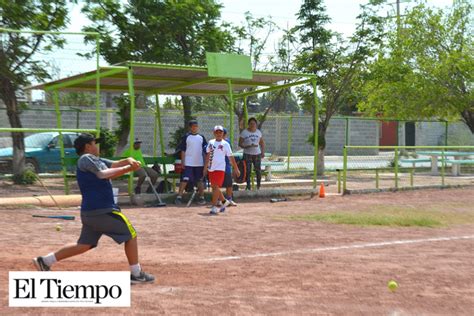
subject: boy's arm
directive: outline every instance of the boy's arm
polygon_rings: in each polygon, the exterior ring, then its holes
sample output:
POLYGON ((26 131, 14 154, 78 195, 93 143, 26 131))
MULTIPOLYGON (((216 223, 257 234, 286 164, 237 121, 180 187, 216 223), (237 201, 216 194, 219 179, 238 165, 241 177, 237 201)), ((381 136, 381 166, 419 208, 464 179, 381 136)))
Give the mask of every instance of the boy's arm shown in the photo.
POLYGON ((130 157, 116 161, 113 162, 111 166, 111 168, 114 168, 121 167, 129 165, 133 165, 137 163, 138 163, 138 161, 131 157, 130 157))
POLYGON ((203 172, 204 177, 206 176, 208 172, 208 167, 210 158, 210 154, 209 151, 206 155, 205 160, 203 172))
POLYGON ((245 146, 244 143, 244 139, 241 137, 239 137, 239 141, 238 143, 239 147, 245 149, 249 147, 250 146, 245 146))
POLYGON ((230 162, 231 162, 233 169, 233 171, 237 177, 240 176, 240 172, 234 157, 232 156, 230 156, 228 157, 230 162))

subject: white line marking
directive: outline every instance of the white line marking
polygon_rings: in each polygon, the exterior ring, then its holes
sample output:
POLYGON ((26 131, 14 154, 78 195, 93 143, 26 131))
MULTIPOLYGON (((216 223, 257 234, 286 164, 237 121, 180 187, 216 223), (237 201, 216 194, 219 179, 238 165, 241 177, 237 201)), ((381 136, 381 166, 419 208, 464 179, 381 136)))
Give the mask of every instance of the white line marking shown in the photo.
POLYGON ((303 254, 350 249, 357 249, 372 248, 386 246, 402 245, 418 243, 422 243, 446 241, 474 239, 474 235, 469 235, 467 236, 461 236, 445 237, 422 239, 404 240, 400 240, 381 242, 372 243, 356 244, 328 247, 314 248, 277 252, 261 253, 245 255, 235 256, 213 257, 204 259, 200 259, 192 262, 212 262, 236 260, 267 257, 282 256, 296 254, 303 254))

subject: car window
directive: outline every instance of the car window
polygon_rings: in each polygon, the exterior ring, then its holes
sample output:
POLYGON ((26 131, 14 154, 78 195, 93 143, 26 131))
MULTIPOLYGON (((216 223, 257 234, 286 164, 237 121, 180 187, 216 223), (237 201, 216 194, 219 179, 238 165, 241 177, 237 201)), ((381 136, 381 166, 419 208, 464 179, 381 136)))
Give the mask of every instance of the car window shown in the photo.
POLYGON ((59 147, 59 136, 57 136, 53 138, 49 144, 53 144, 55 148, 58 147, 59 147))
POLYGON ((70 137, 71 136, 73 135, 65 134, 67 135, 63 135, 64 148, 71 148, 73 147, 72 144, 70 137))
POLYGON ((75 147, 73 146, 74 142, 79 135, 80 134, 71 134, 67 135, 69 136, 71 144, 71 148, 75 147))
POLYGON ((30 148, 43 148, 47 146, 51 139, 51 134, 34 134, 24 138, 25 143, 25 147, 30 148))

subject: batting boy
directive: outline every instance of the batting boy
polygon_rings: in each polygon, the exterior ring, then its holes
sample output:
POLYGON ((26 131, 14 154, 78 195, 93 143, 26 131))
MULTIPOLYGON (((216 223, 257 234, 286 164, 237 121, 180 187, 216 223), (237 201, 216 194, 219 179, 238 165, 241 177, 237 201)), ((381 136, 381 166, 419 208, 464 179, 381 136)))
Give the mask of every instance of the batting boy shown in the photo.
POLYGON ((131 269, 131 283, 146 283, 154 281, 154 276, 143 271, 140 266, 138 259, 137 233, 129 221, 114 202, 111 180, 126 173, 138 170, 141 166, 139 162, 132 158, 123 159, 119 161, 115 161, 99 158, 99 151, 96 144, 99 140, 89 134, 81 134, 74 142, 76 152, 80 157, 77 164, 77 180, 82 196, 81 211, 82 231, 76 244, 67 245, 56 252, 34 258, 33 262, 39 271, 49 271, 52 265, 58 261, 83 253, 97 246, 99 240, 104 233, 119 244, 125 243, 125 252, 131 269))
POLYGON ((209 180, 212 188, 212 206, 210 214, 215 216, 218 212, 218 208, 217 204, 218 200, 223 201, 219 211, 224 212, 226 207, 231 203, 225 199, 220 189, 223 185, 225 174, 225 157, 228 157, 234 169, 233 170, 237 177, 240 175, 237 165, 233 156, 232 155, 232 151, 228 142, 223 139, 224 129, 222 126, 218 125, 214 127, 214 133, 215 139, 210 140, 206 148, 207 153, 204 168, 204 176, 208 175, 209 180))

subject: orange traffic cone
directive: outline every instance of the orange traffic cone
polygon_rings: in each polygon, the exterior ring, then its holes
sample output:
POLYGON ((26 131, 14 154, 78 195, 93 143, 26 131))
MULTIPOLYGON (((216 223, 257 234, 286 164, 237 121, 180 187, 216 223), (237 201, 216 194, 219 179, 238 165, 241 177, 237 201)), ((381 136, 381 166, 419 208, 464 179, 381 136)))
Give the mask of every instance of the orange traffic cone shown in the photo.
POLYGON ((325 190, 324 183, 321 183, 319 192, 319 196, 320 198, 324 198, 325 196, 325 190))

